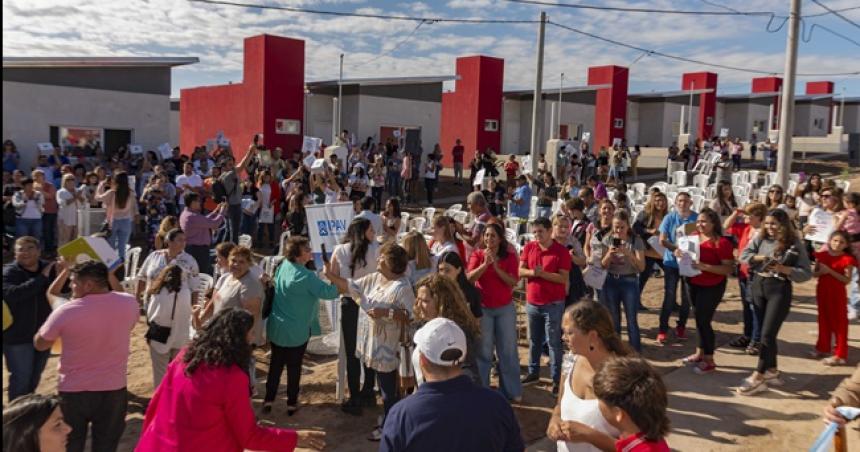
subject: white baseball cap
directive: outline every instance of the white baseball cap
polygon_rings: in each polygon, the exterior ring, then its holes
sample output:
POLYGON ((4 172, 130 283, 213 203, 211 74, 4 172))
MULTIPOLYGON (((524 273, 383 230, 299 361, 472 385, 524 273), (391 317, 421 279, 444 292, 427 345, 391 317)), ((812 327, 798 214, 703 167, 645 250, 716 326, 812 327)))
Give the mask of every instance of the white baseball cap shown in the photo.
POLYGON ((414 340, 417 350, 427 358, 432 363, 443 366, 456 366, 465 360, 467 349, 467 343, 465 335, 461 328, 453 321, 447 318, 437 317, 427 323, 415 333, 414 340))

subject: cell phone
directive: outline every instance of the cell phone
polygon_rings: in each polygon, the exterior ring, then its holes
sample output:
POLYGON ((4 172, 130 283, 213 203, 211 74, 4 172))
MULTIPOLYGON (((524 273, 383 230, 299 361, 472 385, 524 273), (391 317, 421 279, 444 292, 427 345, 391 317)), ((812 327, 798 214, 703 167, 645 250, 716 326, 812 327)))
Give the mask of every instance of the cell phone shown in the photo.
POLYGON ((612 246, 615 247, 620 247, 621 245, 621 239, 619 238, 613 238, 612 241, 612 246))
POLYGON ((327 263, 329 262, 329 257, 326 248, 325 244, 321 244, 321 250, 322 260, 327 263))

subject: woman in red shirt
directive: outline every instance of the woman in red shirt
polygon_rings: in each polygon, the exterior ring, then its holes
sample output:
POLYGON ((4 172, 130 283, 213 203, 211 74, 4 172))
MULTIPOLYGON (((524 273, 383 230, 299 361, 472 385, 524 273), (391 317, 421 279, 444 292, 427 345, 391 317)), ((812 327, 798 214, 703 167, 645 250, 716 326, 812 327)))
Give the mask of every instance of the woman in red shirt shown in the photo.
POLYGON ((503 395, 510 400, 521 400, 522 388, 519 376, 519 360, 517 350, 516 307, 513 301, 513 288, 519 280, 518 260, 514 248, 506 241, 504 228, 496 222, 489 222, 484 232, 485 249, 476 248, 469 259, 467 275, 481 293, 482 315, 480 319, 481 335, 477 361, 478 372, 483 384, 488 387, 494 349, 498 355, 500 371, 500 384, 503 395))
MULTIPOLYGON (((684 283, 688 291, 694 311, 698 336, 698 345, 696 352, 683 360, 684 364, 695 366, 694 371, 699 374, 712 372, 717 369, 713 357, 715 346, 715 335, 711 324, 715 311, 725 292, 727 275, 731 274, 734 264, 731 241, 722 236, 722 229, 718 213, 711 208, 703 208, 699 215, 695 225, 699 238, 699 259, 692 266, 702 272, 697 276, 684 278, 684 283)), ((682 257, 684 251, 679 248, 674 252, 678 258, 682 257)))
POLYGON ((244 450, 271 451, 291 451, 298 447, 321 450, 325 445, 323 432, 288 430, 257 425, 250 401, 250 382, 248 372, 251 355, 250 343, 253 333, 254 317, 247 311, 237 308, 221 310, 200 330, 191 345, 181 351, 168 368, 167 374, 156 390, 147 408, 140 441, 135 450, 139 452, 201 450, 209 452, 240 452, 244 450))
MULTIPOLYGON (((758 316, 752 302, 751 288, 752 286, 748 264, 740 263, 738 267, 738 282, 743 310, 743 334, 729 343, 730 347, 745 348, 747 354, 755 356, 759 354, 761 346, 761 320, 758 316)), ((763 203, 753 202, 748 204, 742 209, 737 209, 723 222, 723 227, 727 234, 736 237, 738 255, 744 249, 750 241, 759 231, 767 211, 767 207, 763 203)))

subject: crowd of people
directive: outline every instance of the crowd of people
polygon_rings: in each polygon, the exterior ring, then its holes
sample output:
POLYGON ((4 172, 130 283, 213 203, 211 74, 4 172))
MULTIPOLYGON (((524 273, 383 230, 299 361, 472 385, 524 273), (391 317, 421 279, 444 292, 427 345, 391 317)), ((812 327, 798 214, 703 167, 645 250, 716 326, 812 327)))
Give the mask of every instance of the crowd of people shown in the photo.
MULTIPOLYGON (((346 130, 335 143, 348 151, 345 162, 332 153, 321 169, 305 164, 310 154, 265 148, 257 136, 238 162, 230 147, 200 148, 165 159, 153 151, 136 156, 124 148, 98 159, 73 157, 59 148, 27 176, 17 168, 15 143, 4 143, 4 208, 13 224, 14 261, 3 268, 4 354, 9 372, 9 412, 38 412, 24 442, 62 441, 70 451, 82 451, 89 433, 94 450, 116 450, 125 427, 127 406, 126 377, 132 328, 144 313, 154 389, 136 450, 290 450, 295 447, 323 448, 323 432, 258 426, 248 398, 257 397, 257 357, 268 350, 269 366, 259 415, 272 413, 286 367, 286 413, 292 417, 301 409, 302 365, 310 338, 320 334, 320 300, 338 299, 348 395, 340 410, 355 417, 382 402, 382 414, 367 437, 383 450, 523 450, 523 442, 511 404, 522 401, 523 387, 543 381, 557 400, 546 434, 564 450, 668 450, 667 391, 658 373, 639 355, 645 347, 689 340, 687 321, 692 310, 697 346, 682 362, 698 375, 717 371, 713 322, 730 278, 737 277, 743 306, 743 334, 729 344, 759 358, 756 366, 733 390, 744 397, 782 384, 776 337, 791 308, 793 285, 817 277, 819 338, 809 353, 829 365, 847 364, 848 323, 860 303, 857 260, 860 256, 860 196, 815 173, 798 182, 793 194, 781 186, 753 181, 763 196, 739 203, 730 181, 715 180, 715 198, 700 207, 683 187, 654 186, 645 192, 627 186, 628 167, 635 178, 639 150, 624 143, 592 154, 587 144, 567 147, 556 162, 539 161, 535 175, 512 158, 501 162, 491 150, 476 153, 463 214, 437 214, 416 226, 402 217, 400 199, 415 200, 420 177, 431 206, 443 159, 439 146, 426 156, 401 148, 397 142, 350 144, 346 130), (128 243, 145 243, 147 251, 130 290, 103 263, 73 263, 54 258, 58 247, 76 237, 77 210, 102 206, 107 218, 96 235, 105 237, 124 261, 128 243), (356 214, 323 268, 315 268, 304 206, 352 200, 356 214), (638 324, 644 290, 655 274, 663 275, 658 331, 654 338, 642 337, 638 324), (61 340, 58 398, 34 396, 52 347, 61 340), (520 373, 518 311, 527 319, 526 374, 520 373), (269 256, 283 250, 273 268, 265 270, 241 235, 250 235, 257 251, 269 256), (540 372, 548 355, 548 380, 540 372)), ((738 148, 717 139, 694 146, 726 158, 738 148)), ((463 149, 459 141, 452 151, 456 183, 463 183, 463 149)))

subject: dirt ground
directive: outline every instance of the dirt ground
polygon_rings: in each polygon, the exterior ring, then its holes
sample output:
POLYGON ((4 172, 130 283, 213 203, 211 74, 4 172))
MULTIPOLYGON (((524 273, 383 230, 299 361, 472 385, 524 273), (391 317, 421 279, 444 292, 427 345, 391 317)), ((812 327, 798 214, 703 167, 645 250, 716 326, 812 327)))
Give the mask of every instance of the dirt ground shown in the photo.
MULTIPOLYGON (((308 355, 305 360, 305 371, 302 377, 301 408, 297 414, 291 417, 286 416, 285 377, 271 415, 260 416, 260 422, 281 427, 324 430, 327 434, 328 450, 339 451, 368 451, 377 449, 377 445, 365 439, 374 426, 377 417, 382 411, 381 405, 375 409, 365 410, 363 417, 354 417, 341 412, 335 398, 336 362, 334 358, 308 355)), ((131 451, 138 440, 147 403, 153 392, 150 359, 143 335, 146 327, 142 318, 133 331, 128 369, 128 390, 130 399, 126 428, 119 451, 131 451)), ((693 351, 696 341, 670 342, 664 347, 656 346, 654 340, 657 330, 659 308, 662 298, 662 279, 652 279, 648 284, 643 295, 643 302, 649 310, 638 315, 643 340, 643 355, 665 374, 677 369, 679 360, 693 351)), ((543 379, 541 384, 526 388, 522 403, 513 405, 527 445, 543 439, 554 400, 549 391, 548 368, 542 367, 543 379)), ((714 320, 717 346, 723 346, 740 332, 742 327, 740 300, 736 280, 730 280, 724 302, 720 306, 714 320)), ((712 450, 739 450, 736 446, 743 445, 745 450, 759 450, 779 444, 776 440, 787 427, 777 419, 756 425, 756 436, 740 435, 729 440, 726 447, 712 450)), ((42 393, 56 392, 58 356, 54 355, 50 358, 38 391, 42 393)), ((258 351, 257 388, 259 395, 252 400, 255 411, 260 409, 268 360, 263 351, 258 351)), ((806 171, 839 176, 847 165, 843 162, 816 162, 807 162, 806 171)), ((817 404, 826 399, 826 394, 834 385, 829 384, 811 389, 812 393, 809 397, 799 399, 796 403, 808 403, 810 397, 817 404)), ((797 285, 796 298, 808 302, 814 298, 814 282, 797 285)), ((521 313, 519 320, 521 333, 520 342, 521 365, 525 364, 527 353, 525 346, 525 318, 521 313)), ((813 439, 820 430, 820 423, 810 422, 803 437, 813 439)), ((852 338, 850 355, 854 366, 859 355, 856 338, 852 338)), ((857 169, 851 168, 854 191, 860 184, 857 169)), ((805 448, 809 445, 783 444, 788 449, 805 448)), ((722 422, 747 422, 742 416, 736 419, 723 419, 722 422)), ((807 323, 810 330, 815 330, 815 318, 810 318, 807 323)), ((688 324, 691 337, 695 337, 692 317, 688 324)), ((9 378, 4 365, 3 378, 4 388, 9 378)), ((809 344, 814 343, 814 336, 809 336, 809 344)), ((3 404, 8 403, 4 390, 3 404)))

